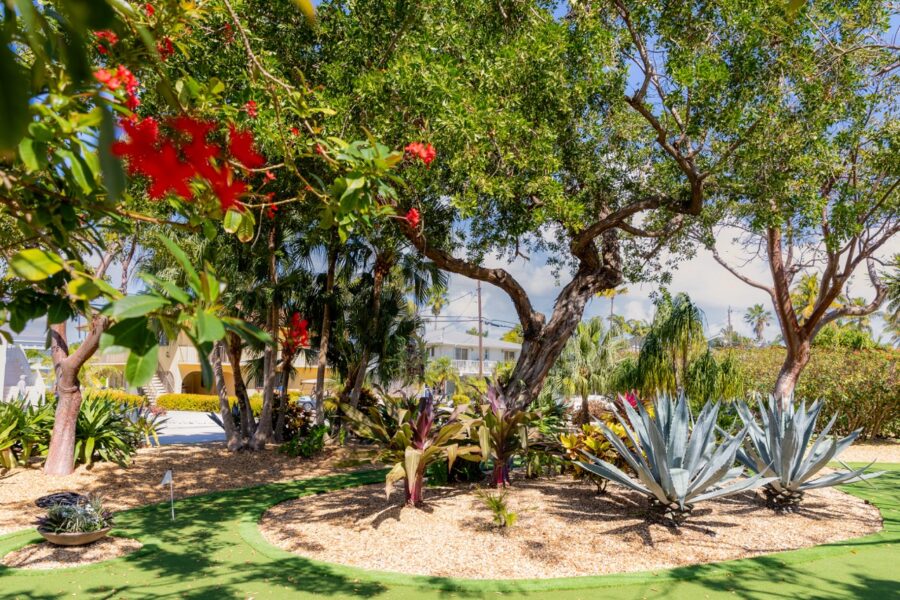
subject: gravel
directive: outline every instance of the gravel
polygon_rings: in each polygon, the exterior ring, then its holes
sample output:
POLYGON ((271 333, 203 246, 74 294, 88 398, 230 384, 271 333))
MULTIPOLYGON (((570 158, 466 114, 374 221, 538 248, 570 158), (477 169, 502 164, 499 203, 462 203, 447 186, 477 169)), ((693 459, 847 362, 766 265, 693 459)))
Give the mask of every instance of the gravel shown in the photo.
POLYGON ((29 545, 14 551, 0 559, 0 563, 7 567, 12 567, 24 569, 52 569, 85 565, 126 555, 137 550, 142 547, 141 543, 134 539, 115 537, 106 537, 96 542, 82 546, 59 546, 46 542, 29 545))
POLYGON ((504 531, 492 526, 491 513, 468 487, 428 488, 425 509, 400 508, 402 489, 387 500, 381 485, 342 490, 286 502, 269 509, 259 524, 262 534, 270 543, 309 558, 370 569, 433 576, 448 576, 477 579, 550 578, 652 570, 741 558, 806 547, 865 535, 882 529, 881 513, 864 501, 833 488, 809 492, 799 513, 779 516, 763 506, 761 496, 751 494, 698 504, 691 519, 678 530, 645 521, 645 499, 614 485, 605 496, 597 496, 594 486, 561 479, 515 482, 508 495, 510 507, 519 514, 518 524, 504 531))

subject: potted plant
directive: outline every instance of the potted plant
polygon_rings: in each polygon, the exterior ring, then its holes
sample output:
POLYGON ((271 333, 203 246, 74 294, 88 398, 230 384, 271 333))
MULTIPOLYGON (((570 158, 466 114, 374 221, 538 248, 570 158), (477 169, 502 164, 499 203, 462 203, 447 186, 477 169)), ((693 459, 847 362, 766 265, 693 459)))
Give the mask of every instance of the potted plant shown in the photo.
POLYGON ((57 503, 50 506, 47 511, 47 515, 39 519, 37 531, 48 541, 57 545, 74 546, 90 544, 106 536, 113 525, 111 512, 103 508, 101 498, 94 496, 89 496, 70 503, 57 503))

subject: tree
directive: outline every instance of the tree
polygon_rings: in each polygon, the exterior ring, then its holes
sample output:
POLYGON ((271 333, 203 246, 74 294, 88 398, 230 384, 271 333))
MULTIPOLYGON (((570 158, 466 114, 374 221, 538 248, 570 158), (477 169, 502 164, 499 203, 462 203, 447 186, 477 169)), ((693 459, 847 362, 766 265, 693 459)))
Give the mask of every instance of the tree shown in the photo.
POLYGON ((619 331, 613 328, 605 328, 602 319, 598 317, 579 324, 574 335, 569 339, 562 353, 548 376, 547 383, 551 390, 566 397, 577 396, 581 398, 581 410, 575 421, 587 424, 591 419, 588 399, 590 395, 608 392, 615 365, 621 359, 620 355, 624 345, 619 331))
POLYGON ((614 301, 616 296, 628 294, 628 287, 620 287, 618 288, 603 290, 597 294, 598 297, 607 298, 610 300, 610 312, 609 319, 611 324, 615 316, 614 309, 614 301))
POLYGON ((744 316, 745 321, 753 330, 756 337, 756 343, 762 345, 765 327, 771 323, 772 315, 762 304, 755 304, 748 309, 744 316))
MULTIPOLYGON (((469 335, 479 336, 478 330, 476 327, 471 327, 465 331, 469 335)), ((484 330, 481 334, 482 337, 488 337, 489 332, 484 330)))
MULTIPOLYGON (((704 211, 710 191, 717 191, 722 168, 737 149, 754 139, 756 149, 765 146, 751 135, 765 115, 772 97, 766 92, 787 76, 770 65, 793 65, 794 57, 806 55, 817 23, 786 15, 783 3, 756 3, 751 10, 727 4, 681 7, 662 2, 572 3, 565 19, 554 18, 555 3, 492 3, 476 2, 379 3, 361 0, 321 3, 317 34, 291 30, 276 8, 258 9, 250 19, 254 34, 267 41, 268 50, 279 64, 299 65, 312 85, 323 85, 331 105, 351 111, 361 125, 386 140, 429 142, 439 155, 430 167, 405 170, 409 184, 389 206, 416 208, 421 219, 393 222, 413 246, 444 270, 495 285, 510 297, 523 328, 523 350, 503 393, 524 405, 532 401, 582 316, 586 304, 597 292, 618 287, 626 279, 648 278, 658 265, 662 248, 687 251, 679 235, 691 219, 704 211), (536 251, 548 256, 564 283, 549 316, 541 313, 509 269, 486 265, 485 257, 520 258, 536 251)), ((326 125, 338 132, 354 125, 338 117, 326 125)))
POLYGON ((460 380, 459 372, 448 357, 440 357, 427 362, 425 373, 425 383, 434 389, 438 390, 442 396, 446 396, 447 392, 447 382, 458 384, 460 380))
POLYGON ((523 341, 522 326, 518 324, 512 327, 513 328, 506 332, 500 337, 501 341, 504 341, 521 344, 523 341))
POLYGON ((878 2, 866 2, 849 12, 835 5, 804 4, 797 9, 795 18, 815 25, 805 40, 788 43, 806 51, 791 58, 790 73, 777 85, 759 89, 768 98, 750 138, 729 157, 726 177, 722 177, 709 214, 716 224, 705 228, 702 238, 729 272, 743 282, 768 293, 788 352, 772 391, 777 397, 789 397, 810 357, 812 341, 830 323, 875 313, 887 295, 879 276, 878 261, 887 243, 900 229, 900 179, 897 137, 900 126, 897 116, 897 71, 884 69, 885 62, 894 62, 897 51, 876 42, 885 33, 889 8, 878 2), (748 256, 765 262, 770 278, 753 278, 718 252, 715 242, 727 234, 726 227, 738 232, 737 241, 748 256), (850 278, 858 273, 870 278, 874 291, 861 306, 843 301, 850 278), (839 47, 856 49, 844 53, 839 47))

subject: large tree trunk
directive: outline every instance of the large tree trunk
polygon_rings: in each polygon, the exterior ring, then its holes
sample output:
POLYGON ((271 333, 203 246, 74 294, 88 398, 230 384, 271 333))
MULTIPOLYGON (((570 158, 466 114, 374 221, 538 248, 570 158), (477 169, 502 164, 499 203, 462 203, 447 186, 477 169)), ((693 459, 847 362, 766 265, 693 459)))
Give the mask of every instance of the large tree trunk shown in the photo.
POLYGON ((235 451, 240 450, 243 446, 240 431, 235 425, 229 401, 222 363, 222 357, 224 350, 224 346, 223 342, 219 341, 214 344, 210 357, 213 369, 214 379, 216 390, 219 400, 220 415, 224 428, 226 436, 226 446, 229 451, 235 451))
POLYGON ((268 245, 269 253, 269 277, 270 283, 273 287, 273 299, 269 310, 268 321, 268 329, 273 341, 266 345, 264 352, 264 385, 263 404, 257 426, 251 441, 251 447, 255 450, 263 449, 273 439, 273 412, 274 390, 276 379, 276 363, 278 359, 280 314, 280 305, 277 297, 279 293, 274 289, 277 282, 277 274, 275 253, 277 236, 274 226, 269 235, 268 245))
POLYGON ((285 441, 283 433, 285 425, 286 414, 289 402, 289 396, 288 389, 290 378, 290 369, 293 357, 285 354, 282 360, 281 371, 281 386, 282 392, 278 399, 277 414, 275 425, 274 438, 276 442, 281 443, 285 441))
POLYGON ((67 341, 66 322, 50 325, 51 345, 51 355, 56 375, 57 408, 46 461, 44 465, 44 473, 51 475, 66 476, 74 471, 74 452, 77 420, 82 401, 82 395, 78 376, 82 367, 95 353, 99 345, 100 336, 109 327, 109 320, 102 316, 96 316, 92 319, 91 330, 79 348, 70 355, 67 341))
POLYGON ((788 346, 787 353, 775 383, 773 391, 774 397, 782 401, 784 407, 792 398, 796 384, 802 371, 808 364, 811 356, 810 349, 810 343, 807 339, 796 346, 788 346))
POLYGON ((315 396, 316 424, 321 426, 324 422, 324 387, 325 373, 327 366, 327 354, 330 341, 331 319, 331 307, 337 257, 337 249, 331 246, 328 253, 328 264, 326 276, 326 296, 322 319, 322 324, 317 365, 315 396))
POLYGON ((240 412, 240 422, 242 438, 249 439, 255 431, 256 425, 241 367, 243 343, 239 336, 230 332, 226 338, 226 349, 234 374, 235 395, 238 401, 240 412))

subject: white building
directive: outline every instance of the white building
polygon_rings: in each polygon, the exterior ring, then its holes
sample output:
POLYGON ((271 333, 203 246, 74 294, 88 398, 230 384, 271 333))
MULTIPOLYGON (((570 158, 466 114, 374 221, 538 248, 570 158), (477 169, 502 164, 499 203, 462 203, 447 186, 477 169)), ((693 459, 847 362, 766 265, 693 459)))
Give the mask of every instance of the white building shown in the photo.
POLYGON ((20 398, 25 398, 32 404, 42 401, 46 394, 46 386, 43 378, 40 373, 33 370, 23 349, 17 344, 9 345, 1 335, 0 338, 0 401, 20 398))
MULTIPOLYGON (((433 330, 425 332, 426 357, 427 361, 443 357, 449 358, 461 376, 467 376, 478 375, 479 371, 479 336, 471 334, 440 330, 433 330)), ((499 363, 517 361, 521 350, 521 344, 488 338, 482 338, 483 356, 483 375, 491 376, 499 363)))

